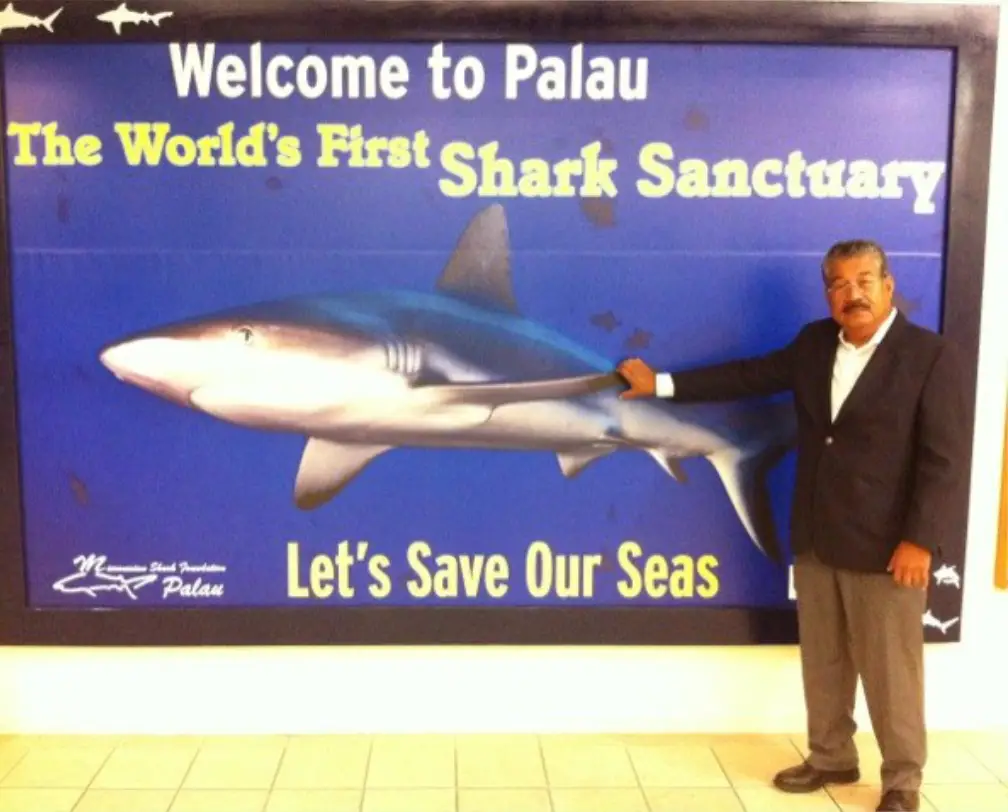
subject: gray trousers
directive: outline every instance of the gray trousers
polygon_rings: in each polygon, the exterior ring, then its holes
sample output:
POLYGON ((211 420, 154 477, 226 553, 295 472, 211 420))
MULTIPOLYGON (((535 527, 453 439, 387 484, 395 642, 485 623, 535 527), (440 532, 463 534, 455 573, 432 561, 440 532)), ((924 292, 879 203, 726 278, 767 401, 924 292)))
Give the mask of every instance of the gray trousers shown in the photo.
POLYGON ((926 590, 898 586, 890 574, 866 574, 838 570, 825 566, 812 555, 803 555, 795 559, 794 576, 800 634, 800 650, 808 724, 809 763, 822 770, 845 770, 859 764, 853 736, 857 728, 853 718, 857 681, 860 676, 875 737, 882 756, 881 782, 883 790, 919 790, 927 754, 924 711, 923 634, 922 616, 926 609, 926 590))

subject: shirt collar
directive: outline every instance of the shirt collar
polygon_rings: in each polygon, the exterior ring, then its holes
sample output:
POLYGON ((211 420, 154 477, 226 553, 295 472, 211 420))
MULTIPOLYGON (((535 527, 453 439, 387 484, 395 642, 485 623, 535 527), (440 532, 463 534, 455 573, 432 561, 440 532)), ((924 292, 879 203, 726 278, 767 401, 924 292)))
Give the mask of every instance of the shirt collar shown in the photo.
POLYGON ((859 348, 848 342, 844 338, 842 328, 838 333, 839 342, 842 348, 852 351, 865 350, 876 347, 881 343, 890 329, 897 315, 897 309, 893 307, 888 317, 880 326, 872 337, 864 346, 859 348))

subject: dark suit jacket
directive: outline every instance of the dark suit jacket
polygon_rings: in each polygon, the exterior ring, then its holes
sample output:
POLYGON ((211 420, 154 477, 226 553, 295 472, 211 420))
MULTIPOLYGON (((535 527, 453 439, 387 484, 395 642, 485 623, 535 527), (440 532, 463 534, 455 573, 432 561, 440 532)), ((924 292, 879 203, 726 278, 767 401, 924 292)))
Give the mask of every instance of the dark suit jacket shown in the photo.
POLYGON ((797 473, 791 517, 791 547, 794 554, 812 550, 826 563, 844 569, 884 572, 897 544, 906 539, 939 555, 942 542, 960 536, 971 436, 959 372, 961 362, 945 338, 910 323, 899 313, 844 404, 835 423, 831 422, 831 381, 839 327, 831 318, 806 325, 789 345, 765 356, 673 373, 675 402, 728 400, 791 391, 797 415, 797 473))

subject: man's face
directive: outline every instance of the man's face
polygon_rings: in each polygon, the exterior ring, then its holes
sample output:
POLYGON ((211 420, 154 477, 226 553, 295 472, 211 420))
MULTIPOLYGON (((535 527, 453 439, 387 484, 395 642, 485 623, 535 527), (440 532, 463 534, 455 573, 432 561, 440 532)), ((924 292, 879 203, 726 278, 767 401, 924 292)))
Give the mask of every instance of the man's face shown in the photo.
POLYGON ((895 283, 891 275, 883 277, 878 257, 868 254, 861 256, 832 260, 827 270, 826 292, 831 314, 835 321, 844 328, 845 333, 854 340, 870 336, 890 313, 895 283))

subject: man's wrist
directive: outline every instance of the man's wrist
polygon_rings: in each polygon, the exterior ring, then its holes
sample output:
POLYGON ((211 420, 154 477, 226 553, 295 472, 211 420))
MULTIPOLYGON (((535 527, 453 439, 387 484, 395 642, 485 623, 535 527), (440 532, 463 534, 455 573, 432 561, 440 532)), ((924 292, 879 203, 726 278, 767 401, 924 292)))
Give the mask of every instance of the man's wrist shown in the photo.
POLYGON ((674 394, 675 387, 671 374, 667 373, 660 373, 656 375, 655 384, 655 396, 661 398, 671 398, 674 394))

